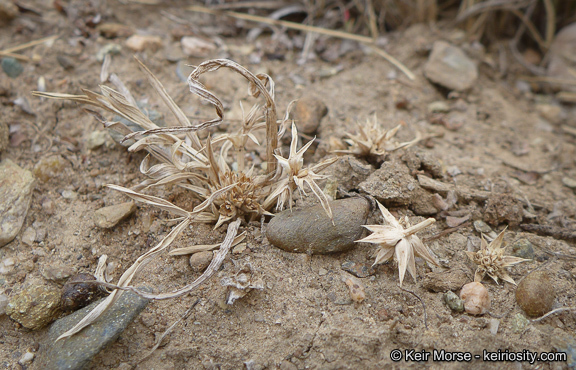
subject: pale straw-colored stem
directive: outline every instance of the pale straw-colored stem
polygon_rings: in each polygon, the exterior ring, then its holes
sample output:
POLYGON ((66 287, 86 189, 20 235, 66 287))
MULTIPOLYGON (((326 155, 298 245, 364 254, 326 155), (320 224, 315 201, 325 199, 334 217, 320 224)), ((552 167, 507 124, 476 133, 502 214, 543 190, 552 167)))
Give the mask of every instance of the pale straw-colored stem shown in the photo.
POLYGON ((404 230, 404 237, 409 236, 414 234, 424 229, 437 221, 433 218, 429 218, 424 221, 420 223, 410 227, 404 230))

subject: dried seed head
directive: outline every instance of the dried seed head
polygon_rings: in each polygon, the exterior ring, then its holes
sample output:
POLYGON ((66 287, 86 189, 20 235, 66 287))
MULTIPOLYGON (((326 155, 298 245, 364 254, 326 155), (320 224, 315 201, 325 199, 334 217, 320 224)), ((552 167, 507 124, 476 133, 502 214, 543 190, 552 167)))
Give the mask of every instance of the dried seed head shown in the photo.
POLYGON ((406 217, 402 222, 406 228, 382 205, 378 203, 381 213, 389 225, 365 225, 366 228, 374 233, 357 242, 367 242, 377 244, 379 247, 374 264, 378 264, 386 261, 394 257, 398 264, 400 285, 402 285, 406 270, 416 279, 415 255, 419 256, 428 262, 437 265, 436 257, 432 253, 423 243, 415 233, 427 227, 436 221, 432 217, 412 227, 406 217))
POLYGON ((500 248, 502 247, 505 228, 489 245, 482 235, 481 247, 479 251, 475 252, 466 252, 468 256, 474 263, 478 265, 475 275, 474 282, 481 282, 487 273, 498 285, 498 278, 515 285, 516 285, 515 281, 510 276, 505 268, 519 263, 528 261, 530 260, 517 257, 504 255, 505 248, 500 248))

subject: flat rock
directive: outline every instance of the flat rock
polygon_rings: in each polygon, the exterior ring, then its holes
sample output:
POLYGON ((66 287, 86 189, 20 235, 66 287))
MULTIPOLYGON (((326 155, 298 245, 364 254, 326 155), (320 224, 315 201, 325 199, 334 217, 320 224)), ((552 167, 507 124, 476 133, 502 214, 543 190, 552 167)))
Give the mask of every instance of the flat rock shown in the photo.
POLYGON ((431 54, 424 67, 424 73, 427 78, 434 83, 438 84, 451 90, 462 91, 470 89, 474 84, 478 77, 478 72, 476 64, 459 48, 452 45, 444 41, 435 41, 431 54))
POLYGON ((41 274, 45 279, 53 281, 59 281, 67 278, 71 276, 76 273, 76 268, 72 266, 60 263, 52 263, 44 266, 42 270, 41 269, 41 274))
POLYGON ((26 328, 33 330, 38 330, 48 325, 58 317, 60 313, 60 304, 61 294, 60 289, 47 285, 32 285, 25 288, 21 291, 12 295, 6 308, 6 313, 10 318, 19 323, 26 328))
POLYGON ((431 272, 426 274, 422 280, 422 286, 428 290, 434 292, 441 292, 456 291, 469 281, 467 273, 461 269, 451 269, 445 272, 431 272))
POLYGON ((118 224, 118 223, 132 214, 136 210, 136 206, 134 202, 121 203, 121 204, 104 207, 94 212, 94 221, 95 225, 101 228, 111 228, 118 224))
POLYGON ((118 337, 147 305, 149 300, 141 297, 131 292, 125 292, 95 323, 83 329, 80 333, 61 341, 55 342, 58 337, 66 331, 70 329, 92 310, 100 301, 95 302, 88 306, 56 321, 50 328, 46 340, 41 346, 42 353, 37 361, 38 368, 47 369, 82 369, 88 366, 93 357, 111 343, 115 341, 118 337))
POLYGON ((325 254, 345 251, 351 249, 355 246, 355 241, 361 238, 370 208, 369 203, 366 199, 359 197, 331 201, 330 204, 334 218, 334 226, 321 205, 291 211, 287 210, 276 215, 267 226, 266 235, 269 241, 275 246, 286 251, 292 252, 314 254, 325 254))
POLYGON ((22 227, 25 218, 29 208, 35 183, 34 178, 31 172, 23 169, 8 159, 4 159, 0 164, 0 201, 0 248, 14 239, 22 227))
POLYGON ((416 190, 420 188, 419 184, 410 174, 406 166, 396 162, 384 162, 380 168, 372 173, 366 180, 359 184, 359 189, 371 195, 386 205, 401 206, 405 206, 409 205, 416 194, 416 190))
POLYGON ((294 116, 298 127, 301 132, 309 135, 315 133, 317 130, 323 117, 328 113, 328 109, 324 102, 317 98, 313 97, 304 97, 297 101, 294 110, 294 116))

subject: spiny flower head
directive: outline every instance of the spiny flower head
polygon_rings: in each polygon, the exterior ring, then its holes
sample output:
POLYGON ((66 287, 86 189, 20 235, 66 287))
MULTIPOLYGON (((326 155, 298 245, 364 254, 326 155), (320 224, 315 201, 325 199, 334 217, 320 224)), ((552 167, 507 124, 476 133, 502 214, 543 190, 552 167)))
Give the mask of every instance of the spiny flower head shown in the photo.
POLYGON ((427 227, 436 221, 432 217, 416 225, 411 226, 407 217, 402 220, 406 228, 382 205, 378 203, 379 208, 388 225, 365 225, 365 227, 374 233, 357 242, 367 242, 377 244, 379 247, 374 265, 384 262, 394 257, 398 264, 400 285, 402 285, 406 270, 416 279, 415 255, 420 257, 432 264, 438 265, 436 258, 415 233, 427 227))
POLYGON ((466 251, 469 258, 478 266, 475 273, 474 281, 481 282, 487 273, 498 285, 498 279, 501 279, 512 284, 516 285, 515 281, 510 276, 505 268, 511 266, 530 260, 517 257, 504 255, 505 249, 500 246, 503 244, 504 229, 489 245, 482 234, 481 247, 479 251, 475 252, 466 251))

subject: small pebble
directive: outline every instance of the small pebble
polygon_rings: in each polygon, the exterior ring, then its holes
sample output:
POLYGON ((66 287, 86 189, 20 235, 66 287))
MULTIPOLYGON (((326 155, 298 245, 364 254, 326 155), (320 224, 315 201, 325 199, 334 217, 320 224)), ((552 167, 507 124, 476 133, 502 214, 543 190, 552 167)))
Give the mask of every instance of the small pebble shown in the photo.
POLYGON ((47 157, 41 158, 35 165, 33 170, 33 174, 42 181, 45 182, 55 177, 61 173, 64 169, 67 163, 65 159, 58 155, 47 157))
POLYGON ((328 109, 322 100, 314 97, 304 97, 297 102, 294 108, 294 115, 298 129, 303 133, 310 135, 315 133, 317 130, 323 117, 328 113, 328 109))
POLYGON ((430 80, 451 90, 462 91, 467 90, 473 87, 478 77, 478 69, 475 63, 459 48, 443 41, 434 42, 432 51, 424 67, 424 75, 430 80))
POLYGON ((521 333, 530 325, 530 321, 523 315, 520 313, 516 313, 513 317, 511 321, 511 326, 512 330, 516 333, 521 333))
POLYGON ((21 358, 19 359, 18 363, 23 366, 27 366, 28 365, 34 360, 35 354, 32 352, 27 351, 27 352, 23 354, 21 358))
POLYGON ((364 287, 360 280, 354 277, 348 277, 348 278, 344 280, 349 289, 350 296, 353 302, 360 303, 364 301, 366 297, 364 287))
POLYGON ((78 195, 75 191, 68 189, 64 189, 61 194, 63 198, 69 200, 73 200, 77 199, 78 195))
POLYGON ((563 177, 562 179, 562 183, 566 186, 572 189, 576 189, 576 180, 568 177, 563 177))
POLYGON ((374 274, 374 270, 371 264, 363 264, 351 261, 345 261, 341 266, 342 269, 352 274, 357 277, 361 278, 365 278, 373 274, 374 274))
POLYGON ((59 281, 67 278, 76 273, 76 268, 72 266, 66 264, 58 263, 51 263, 45 265, 41 271, 41 274, 45 279, 53 281, 59 281))
POLYGON ((442 101, 436 101, 434 102, 429 104, 428 107, 428 111, 432 113, 445 113, 450 111, 450 107, 449 106, 446 102, 442 101))
POLYGON ((86 145, 87 149, 92 150, 96 149, 100 147, 105 144, 109 137, 110 137, 107 131, 101 130, 103 131, 92 131, 89 136, 87 140, 86 145))
POLYGON ((481 220, 477 220, 473 222, 474 229, 478 232, 490 236, 495 233, 494 232, 490 226, 483 221, 481 220))
POLYGON ((23 243, 29 246, 33 245, 36 238, 36 231, 33 227, 29 227, 28 226, 22 234, 22 235, 21 239, 23 243))
POLYGON ((63 70, 71 70, 75 68, 75 65, 73 61, 69 58, 63 55, 58 55, 57 58, 57 60, 61 67, 65 69, 63 70))
POLYGON ((491 318, 489 322, 489 328, 490 332, 492 335, 496 335, 498 331, 500 323, 500 320, 499 320, 495 318, 491 318))
POLYGON ((10 57, 4 57, 1 63, 1 67, 6 74, 7 75, 11 78, 15 78, 19 76, 23 71, 24 69, 22 65, 19 61, 14 58, 10 57))
POLYGON ((184 36, 181 40, 181 44, 183 53, 189 56, 201 58, 205 58, 210 56, 216 49, 216 47, 213 43, 197 37, 188 36, 184 36))
POLYGON ((134 51, 138 52, 146 50, 156 51, 161 47, 163 43, 161 38, 157 36, 147 35, 140 35, 136 34, 128 38, 125 43, 126 47, 134 51))
POLYGON ((0 263, 0 275, 10 275, 15 272, 14 271, 15 267, 15 262, 14 258, 10 257, 3 259, 0 263))
POLYGON ((526 276, 518 285, 516 292, 516 299, 519 306, 528 316, 535 317, 541 316, 552 310, 555 298, 555 289, 549 276, 546 271, 536 271, 526 276))
POLYGON ((511 253, 514 256, 526 259, 533 260, 535 256, 534 249, 532 244, 529 240, 525 239, 520 239, 515 241, 513 245, 510 247, 511 253))
POLYGON ((8 159, 4 159, 0 163, 0 247, 2 247, 10 242, 17 236, 21 229, 29 209, 32 198, 32 194, 35 187, 35 181, 34 177, 30 171, 23 169, 8 159))
POLYGON ((10 0, 0 0, 0 26, 7 24, 9 22, 17 17, 19 13, 18 7, 10 0))
POLYGON ((328 274, 328 270, 324 269, 325 268, 320 268, 318 272, 319 276, 324 276, 328 274))
POLYGON ((463 286, 460 293, 460 297, 464 302, 464 306, 465 310, 468 314, 475 315, 482 315, 489 311, 491 305, 489 293, 487 289, 481 283, 477 282, 472 282, 463 286))
POLYGON ((59 289, 48 285, 33 285, 25 288, 21 291, 11 296, 5 313, 12 319, 26 328, 33 330, 37 330, 41 329, 56 319, 60 314, 60 301, 61 293, 59 289))
POLYGON ((356 245, 355 241, 360 239, 363 232, 370 207, 366 199, 358 197, 332 201, 330 205, 334 216, 334 226, 321 205, 295 210, 286 210, 274 216, 266 228, 266 235, 269 241, 276 247, 290 252, 316 254, 325 254, 339 252, 351 249, 356 245))
POLYGON ((101 228, 111 228, 117 225, 121 221, 130 216, 136 210, 136 206, 134 202, 128 202, 101 208, 95 212, 93 217, 95 225, 101 228))
POLYGON ((189 263, 191 267, 194 272, 199 273, 203 272, 208 266, 211 262, 213 257, 213 251, 203 251, 201 252, 195 253, 190 256, 189 263))
POLYGON ((459 312, 459 313, 464 311, 464 303, 454 292, 450 291, 447 291, 443 296, 443 300, 446 305, 453 311, 455 312, 459 312))
POLYGON ((100 48, 96 54, 96 60, 101 63, 102 63, 104 59, 107 54, 116 55, 120 53, 122 49, 120 45, 112 43, 110 43, 100 48))

